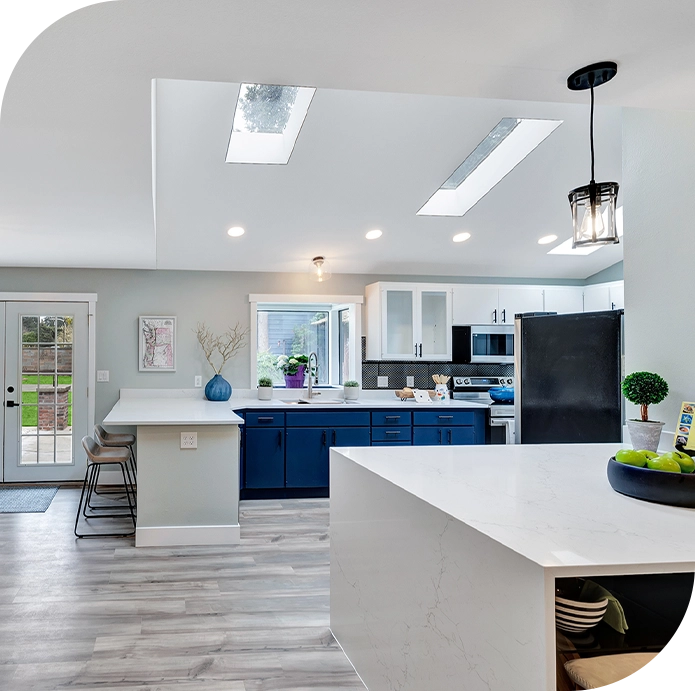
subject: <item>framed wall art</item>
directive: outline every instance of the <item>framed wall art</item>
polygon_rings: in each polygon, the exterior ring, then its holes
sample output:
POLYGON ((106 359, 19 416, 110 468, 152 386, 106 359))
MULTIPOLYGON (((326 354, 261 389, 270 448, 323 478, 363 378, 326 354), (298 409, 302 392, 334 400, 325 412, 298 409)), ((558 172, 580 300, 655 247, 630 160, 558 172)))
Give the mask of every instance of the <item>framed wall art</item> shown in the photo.
POLYGON ((171 372, 176 371, 176 317, 148 316, 139 316, 139 371, 148 371, 171 372))

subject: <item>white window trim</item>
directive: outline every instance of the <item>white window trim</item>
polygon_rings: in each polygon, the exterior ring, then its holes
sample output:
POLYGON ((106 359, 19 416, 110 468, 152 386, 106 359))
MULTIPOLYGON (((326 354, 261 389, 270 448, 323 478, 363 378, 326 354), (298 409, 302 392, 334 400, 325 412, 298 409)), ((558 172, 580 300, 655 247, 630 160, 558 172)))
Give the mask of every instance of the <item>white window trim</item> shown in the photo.
POLYGON ((361 384, 361 336, 362 316, 361 312, 364 299, 363 295, 302 295, 280 294, 249 294, 250 312, 250 335, 249 339, 250 355, 250 389, 256 388, 257 382, 257 344, 258 340, 257 321, 258 303, 296 303, 317 304, 315 303, 338 305, 342 308, 351 307, 350 337, 350 371, 354 373, 354 379, 361 384))
POLYGON ((96 293, 38 293, 24 292, 18 293, 0 292, 0 302, 65 302, 88 303, 88 383, 87 396, 88 430, 92 430, 95 424, 96 374, 96 304, 98 297, 96 293))

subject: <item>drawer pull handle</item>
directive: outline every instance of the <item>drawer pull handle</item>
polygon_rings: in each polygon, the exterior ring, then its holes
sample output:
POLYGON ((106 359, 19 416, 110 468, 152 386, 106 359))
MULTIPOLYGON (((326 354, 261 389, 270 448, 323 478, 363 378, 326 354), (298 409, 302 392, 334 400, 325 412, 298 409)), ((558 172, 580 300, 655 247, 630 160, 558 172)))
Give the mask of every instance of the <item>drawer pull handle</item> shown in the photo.
POLYGON ((443 420, 446 419, 453 419, 453 415, 439 415, 438 418, 443 420))
POLYGON ((401 416, 399 415, 386 415, 385 414, 384 419, 389 420, 399 420, 401 416))
POLYGON ((257 418, 258 422, 272 422, 274 419, 274 417, 266 417, 260 416, 257 418))
POLYGON ((387 430, 386 429, 385 434, 399 435, 402 432, 399 430, 387 430))

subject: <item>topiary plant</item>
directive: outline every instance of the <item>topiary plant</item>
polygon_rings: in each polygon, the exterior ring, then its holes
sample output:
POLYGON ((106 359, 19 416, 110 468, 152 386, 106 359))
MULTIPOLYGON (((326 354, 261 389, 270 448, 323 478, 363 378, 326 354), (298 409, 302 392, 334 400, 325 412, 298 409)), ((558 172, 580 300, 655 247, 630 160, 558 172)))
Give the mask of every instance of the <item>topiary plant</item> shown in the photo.
POLYGON ((258 380, 258 386, 261 387, 268 387, 272 388, 273 386, 273 382, 271 378, 267 377, 260 377, 258 380))
POLYGON ((359 382, 358 382, 354 380, 348 380, 343 383, 344 387, 352 388, 355 387, 359 387, 359 382))
POLYGON ((643 422, 649 421, 648 414, 648 406, 657 404, 663 401, 670 391, 667 383, 659 374, 641 371, 630 374, 626 377, 622 384, 622 391, 626 399, 631 402, 640 406, 641 418, 643 422))

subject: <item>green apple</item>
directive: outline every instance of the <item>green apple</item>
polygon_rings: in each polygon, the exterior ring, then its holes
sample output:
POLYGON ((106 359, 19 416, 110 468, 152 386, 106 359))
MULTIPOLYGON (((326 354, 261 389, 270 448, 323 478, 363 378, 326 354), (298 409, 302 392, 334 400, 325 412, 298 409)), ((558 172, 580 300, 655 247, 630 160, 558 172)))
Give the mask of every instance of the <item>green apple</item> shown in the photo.
POLYGON ((647 459, 651 459, 659 457, 658 456, 658 454, 649 450, 639 450, 638 452, 644 455, 647 459))
POLYGON ((641 452, 630 449, 620 449, 615 455, 616 462, 617 461, 624 464, 640 467, 644 467, 647 463, 647 459, 641 452))
POLYGON ((670 453, 666 453, 654 459, 650 459, 646 462, 649 469, 669 472, 680 473, 681 469, 680 464, 672 458, 670 453))
POLYGON ((687 454, 677 451, 671 452, 671 454, 679 464, 682 472, 685 473, 693 473, 695 470, 695 460, 687 454))

